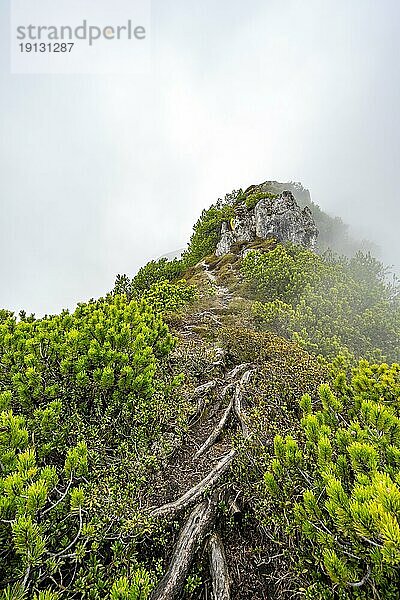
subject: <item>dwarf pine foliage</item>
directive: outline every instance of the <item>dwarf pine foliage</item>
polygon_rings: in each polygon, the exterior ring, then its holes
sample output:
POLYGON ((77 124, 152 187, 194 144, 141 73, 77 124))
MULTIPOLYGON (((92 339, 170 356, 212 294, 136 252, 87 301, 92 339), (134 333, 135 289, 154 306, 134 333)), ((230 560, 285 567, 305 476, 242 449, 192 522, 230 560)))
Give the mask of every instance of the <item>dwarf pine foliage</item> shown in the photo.
POLYGON ((358 254, 351 259, 331 255, 319 256, 304 248, 288 244, 280 245, 266 254, 251 250, 242 261, 241 270, 246 281, 250 295, 254 298, 253 313, 260 323, 279 334, 295 341, 308 351, 332 358, 346 349, 358 357, 365 357, 378 361, 400 361, 400 299, 398 282, 390 280, 386 269, 379 261, 369 255, 358 254))
MULTIPOLYGON (((64 588, 68 597, 78 594, 86 598, 145 599, 153 583, 152 575, 134 562, 129 556, 128 546, 111 545, 106 533, 112 531, 116 540, 126 525, 126 518, 134 516, 136 499, 145 480, 144 474, 152 460, 152 446, 162 435, 166 423, 173 421, 179 426, 182 408, 178 398, 172 404, 170 398, 180 379, 164 376, 160 365, 176 343, 158 311, 143 299, 139 302, 127 300, 125 296, 111 296, 106 299, 79 305, 74 313, 64 312, 57 316, 17 321, 11 314, 4 314, 0 326, 0 575, 4 599, 29 598, 54 600, 64 588), (129 584, 123 578, 127 563, 131 574, 129 584), (104 563, 110 565, 107 573, 104 563)), ((169 300, 166 290, 157 300, 159 310, 169 300)), ((149 299, 154 304, 154 292, 149 291, 149 299)))
POLYGON ((375 365, 362 360, 349 379, 343 371, 339 371, 331 385, 320 385, 318 398, 312 399, 310 395, 304 395, 300 402, 302 414, 301 427, 297 436, 276 436, 274 442, 275 455, 264 478, 265 488, 271 500, 271 514, 282 515, 288 536, 301 536, 303 551, 309 554, 319 569, 319 575, 308 565, 309 572, 317 581, 309 591, 309 598, 318 592, 324 598, 331 598, 334 589, 339 597, 380 598, 398 598, 400 554, 400 365, 375 365))

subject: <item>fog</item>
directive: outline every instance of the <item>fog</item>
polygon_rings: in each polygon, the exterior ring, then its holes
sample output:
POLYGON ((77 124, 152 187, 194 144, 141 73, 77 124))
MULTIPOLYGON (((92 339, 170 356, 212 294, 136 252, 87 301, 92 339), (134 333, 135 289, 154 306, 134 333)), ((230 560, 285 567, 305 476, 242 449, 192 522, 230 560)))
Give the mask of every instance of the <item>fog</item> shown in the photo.
POLYGON ((148 260, 186 245, 192 226, 203 208, 233 189, 268 180, 301 181, 322 208, 349 223, 357 235, 366 236, 381 246, 384 260, 400 267, 399 221, 400 97, 400 39, 398 33, 400 6, 398 0, 249 0, 152 0, 152 66, 149 74, 137 76, 9 75, 8 14, 4 1, 1 6, 0 188, 1 210, 0 233, 0 306, 17 311, 22 308, 40 314, 57 311, 111 290, 117 272, 132 274, 148 260))

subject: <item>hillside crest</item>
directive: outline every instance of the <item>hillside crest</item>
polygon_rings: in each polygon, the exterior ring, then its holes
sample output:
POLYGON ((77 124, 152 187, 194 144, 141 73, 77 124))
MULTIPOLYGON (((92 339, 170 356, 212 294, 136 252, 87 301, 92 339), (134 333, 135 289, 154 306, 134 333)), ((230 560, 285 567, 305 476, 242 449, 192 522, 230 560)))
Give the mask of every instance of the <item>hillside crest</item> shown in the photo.
POLYGON ((233 204, 234 216, 230 220, 222 222, 220 238, 216 250, 216 256, 222 256, 231 252, 234 244, 246 242, 252 242, 257 239, 263 239, 274 238, 280 242, 289 242, 314 250, 319 232, 309 206, 301 209, 291 190, 281 188, 286 184, 279 184, 275 182, 267 182, 258 186, 253 186, 243 193, 238 193, 233 204))

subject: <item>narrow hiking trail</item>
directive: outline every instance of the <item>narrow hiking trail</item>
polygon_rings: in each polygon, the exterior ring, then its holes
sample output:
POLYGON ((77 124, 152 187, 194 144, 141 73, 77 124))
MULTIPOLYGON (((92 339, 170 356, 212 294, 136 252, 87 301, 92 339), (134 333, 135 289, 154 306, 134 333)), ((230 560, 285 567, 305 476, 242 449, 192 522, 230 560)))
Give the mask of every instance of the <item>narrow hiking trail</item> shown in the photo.
MULTIPOLYGON (((201 309, 192 311, 186 317, 182 326, 176 333, 182 339, 191 339, 196 342, 201 342, 201 337, 196 332, 206 327, 217 328, 223 326, 224 318, 230 303, 233 298, 233 293, 225 286, 218 283, 217 278, 215 274, 206 261, 202 261, 197 266, 197 274, 203 284, 202 288, 207 290, 205 306, 203 301, 201 309)), ((223 350, 217 349, 217 354, 223 350)))
MULTIPOLYGON (((200 484, 229 453, 232 449, 231 442, 226 432, 227 428, 235 417, 242 431, 248 432, 243 413, 242 400, 243 388, 253 370, 251 365, 244 364, 229 371, 224 378, 219 378, 199 387, 195 391, 194 396, 198 409, 191 419, 191 424, 183 442, 172 454, 169 460, 158 474, 158 489, 157 500, 159 505, 173 502, 195 486, 200 484)), ((156 512, 160 509, 154 508, 152 512, 156 512)))
POLYGON ((183 512, 192 509, 188 517, 184 522, 173 552, 167 572, 151 596, 151 600, 171 600, 178 598, 195 554, 208 534, 212 534, 209 546, 213 594, 214 600, 230 600, 230 580, 222 540, 215 531, 219 503, 226 498, 233 506, 235 499, 229 497, 229 490, 225 489, 222 483, 223 477, 230 467, 237 453, 225 431, 233 420, 245 439, 250 433, 244 408, 244 399, 245 387, 254 371, 253 365, 242 364, 229 371, 222 380, 209 382, 214 385, 203 385, 194 392, 213 396, 209 408, 205 410, 205 403, 198 402, 199 410, 184 442, 172 455, 164 469, 158 473, 160 479, 157 497, 160 504, 149 511, 152 518, 180 518, 183 512))
POLYGON ((246 414, 246 388, 256 370, 255 365, 248 363, 227 366, 225 349, 216 342, 205 342, 199 331, 203 327, 218 329, 223 326, 224 314, 233 296, 229 288, 219 284, 215 275, 204 261, 199 264, 199 274, 211 285, 207 287, 210 301, 204 311, 204 302, 185 319, 180 339, 181 348, 188 344, 211 347, 213 359, 210 365, 212 377, 194 388, 191 399, 193 411, 186 435, 167 458, 155 477, 157 492, 149 498, 148 513, 152 519, 177 520, 182 524, 164 576, 151 596, 151 600, 170 600, 182 598, 182 590, 195 555, 202 549, 209 553, 210 577, 214 600, 229 600, 231 584, 222 538, 218 535, 219 504, 223 501, 234 507, 236 501, 225 478, 236 456, 236 450, 232 442, 233 436, 241 435, 245 439, 252 435, 246 414))
POLYGON ((172 373, 186 373, 185 382, 179 392, 187 402, 189 418, 184 433, 172 430, 168 431, 169 453, 161 455, 158 469, 149 481, 148 492, 142 503, 152 532, 164 532, 157 548, 164 575, 150 596, 150 600, 271 600, 278 592, 284 594, 290 559, 280 551, 279 542, 264 525, 257 512, 264 509, 255 503, 258 487, 263 485, 264 468, 263 460, 272 453, 276 422, 287 417, 287 411, 282 415, 282 401, 294 402, 308 387, 309 376, 315 378, 315 366, 295 345, 268 332, 259 331, 254 322, 251 299, 247 297, 246 283, 241 276, 240 263, 235 257, 224 256, 218 260, 212 257, 199 263, 186 274, 188 283, 197 286, 197 298, 179 314, 173 314, 168 324, 178 343, 169 360, 172 373), (197 580, 201 581, 195 589, 187 586, 197 580), (293 388, 288 397, 288 381, 293 388))
POLYGON ((217 301, 220 305, 220 308, 225 309, 228 307, 229 303, 233 296, 233 295, 226 286, 219 285, 217 282, 217 279, 215 275, 210 269, 209 265, 204 261, 200 264, 204 269, 205 274, 208 280, 214 288, 217 301))

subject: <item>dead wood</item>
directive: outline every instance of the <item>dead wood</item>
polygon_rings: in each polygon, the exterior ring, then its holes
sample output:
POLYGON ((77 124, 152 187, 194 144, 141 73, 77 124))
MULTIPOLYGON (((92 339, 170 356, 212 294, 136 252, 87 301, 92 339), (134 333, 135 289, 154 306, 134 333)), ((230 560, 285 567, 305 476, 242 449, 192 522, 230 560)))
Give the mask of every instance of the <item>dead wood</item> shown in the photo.
POLYGON ((243 394, 243 388, 245 384, 249 381, 251 375, 254 371, 254 368, 245 372, 242 377, 240 381, 237 385, 234 400, 234 410, 237 417, 239 421, 242 431, 243 437, 247 439, 251 435, 245 418, 242 404, 243 394))
POLYGON ((217 384, 217 380, 212 380, 195 388, 194 392, 194 396, 196 397, 200 395, 202 395, 206 393, 210 390, 215 388, 217 384))
MULTIPOLYGON (((198 458, 204 454, 214 443, 218 438, 222 432, 225 427, 231 413, 233 406, 234 399, 232 398, 221 419, 210 435, 196 453, 195 457, 198 458)), ((225 388, 223 396, 225 395, 228 388, 232 387, 232 384, 231 384, 225 388)))
POLYGON ((230 379, 234 379, 236 376, 240 374, 247 369, 252 366, 251 363, 243 363, 239 365, 238 365, 233 369, 229 372, 228 376, 230 379))
POLYGON ((230 580, 223 543, 220 537, 217 533, 213 533, 209 541, 209 549, 210 571, 212 581, 213 595, 213 600, 230 600, 230 580))
POLYGON ((203 539, 210 529, 215 519, 216 511, 216 502, 211 499, 202 502, 193 509, 179 535, 167 573, 165 575, 151 595, 151 600, 173 600, 181 596, 181 592, 184 585, 194 556, 203 539))
POLYGON ((206 477, 195 486, 189 490, 182 496, 174 502, 168 503, 160 507, 153 510, 150 514, 151 517, 164 517, 172 515, 187 507, 200 497, 205 491, 212 488, 229 467, 235 456, 236 450, 232 450, 222 458, 206 477))
POLYGON ((192 425, 200 419, 204 411, 206 398, 207 393, 212 390, 217 386, 217 380, 212 380, 195 388, 193 395, 193 398, 197 398, 196 411, 192 416, 190 421, 190 425, 192 425))

